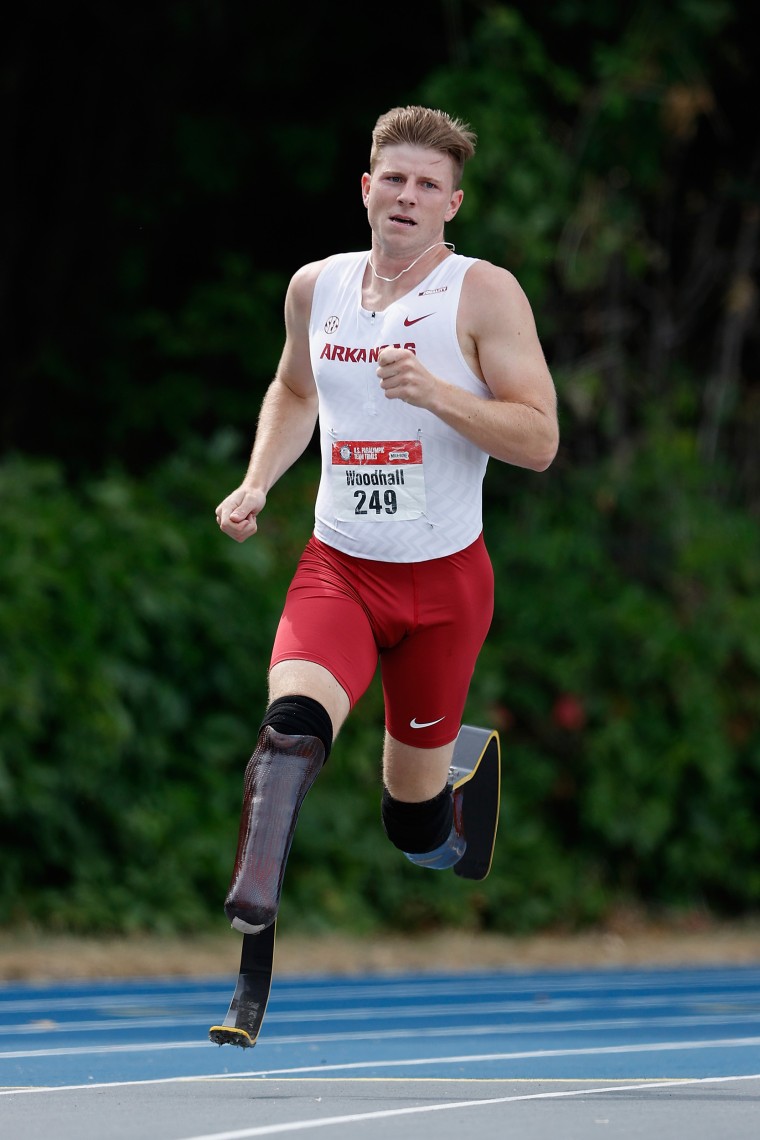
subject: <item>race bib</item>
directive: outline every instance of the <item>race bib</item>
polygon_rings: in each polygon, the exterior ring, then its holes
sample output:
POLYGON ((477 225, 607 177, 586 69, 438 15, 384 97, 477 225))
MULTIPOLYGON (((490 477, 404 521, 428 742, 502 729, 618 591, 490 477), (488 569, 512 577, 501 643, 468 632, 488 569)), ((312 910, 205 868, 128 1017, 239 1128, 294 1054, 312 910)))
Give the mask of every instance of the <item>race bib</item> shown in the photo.
POLYGON ((341 521, 393 522, 415 519, 424 514, 426 505, 422 445, 421 440, 405 441, 337 441, 332 444, 332 483, 336 516, 341 521))

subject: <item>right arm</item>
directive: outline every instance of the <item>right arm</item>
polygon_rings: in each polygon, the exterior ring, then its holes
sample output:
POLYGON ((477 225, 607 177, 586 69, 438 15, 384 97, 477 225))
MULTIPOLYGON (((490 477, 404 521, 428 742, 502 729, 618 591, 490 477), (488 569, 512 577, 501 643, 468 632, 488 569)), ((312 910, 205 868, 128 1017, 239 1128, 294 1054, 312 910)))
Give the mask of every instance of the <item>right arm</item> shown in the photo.
POLYGON ((322 262, 305 265, 293 276, 286 295, 285 306, 286 340, 275 376, 266 393, 260 409, 254 443, 246 474, 241 484, 216 507, 216 517, 221 530, 240 543, 256 532, 258 515, 265 505, 268 492, 285 471, 301 456, 312 438, 318 415, 318 397, 310 360, 308 330, 314 284, 322 266, 322 262))

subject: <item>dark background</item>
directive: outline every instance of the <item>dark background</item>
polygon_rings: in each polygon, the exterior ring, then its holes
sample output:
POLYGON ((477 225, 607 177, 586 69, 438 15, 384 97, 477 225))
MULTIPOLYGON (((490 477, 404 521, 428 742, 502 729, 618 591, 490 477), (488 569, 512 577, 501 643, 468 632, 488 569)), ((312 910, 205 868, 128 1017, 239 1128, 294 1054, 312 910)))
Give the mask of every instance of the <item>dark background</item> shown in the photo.
MULTIPOLYGON (((277 295, 298 265, 341 248, 364 248, 368 233, 358 182, 368 162, 370 130, 380 112, 409 100, 425 73, 457 56, 461 31, 459 4, 422 4, 399 16, 371 14, 347 6, 293 7, 236 1, 160 3, 37 3, 24 5, 5 34, 3 74, 7 122, 1 293, 6 379, 0 446, 59 456, 74 470, 100 468, 115 454, 133 467, 155 458, 188 428, 205 432, 232 415, 253 418, 255 406, 241 361, 231 352, 207 350, 202 388, 179 367, 172 380, 162 376, 149 316, 177 312, 199 283, 215 277, 225 256, 242 258, 239 273, 272 278, 277 295), (151 394, 156 382, 175 389, 173 401, 151 394)), ((272 296, 270 315, 279 327, 265 330, 263 351, 270 366, 282 319, 272 296)))

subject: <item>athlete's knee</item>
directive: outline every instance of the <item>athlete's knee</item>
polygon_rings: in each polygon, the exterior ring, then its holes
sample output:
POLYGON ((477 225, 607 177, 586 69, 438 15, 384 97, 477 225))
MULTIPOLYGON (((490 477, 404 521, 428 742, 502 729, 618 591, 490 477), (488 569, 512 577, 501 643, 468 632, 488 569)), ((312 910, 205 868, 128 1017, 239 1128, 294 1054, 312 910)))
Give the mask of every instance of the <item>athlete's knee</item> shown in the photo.
POLYGON ((384 786, 381 804, 381 818, 386 835, 392 844, 405 853, 417 854, 431 851, 445 841, 451 830, 453 816, 452 789, 447 785, 432 799, 420 802, 407 802, 395 799, 384 786))
POLYGON ((307 696, 295 694, 274 699, 268 707, 260 726, 260 737, 267 726, 284 735, 316 737, 324 746, 324 762, 328 759, 333 741, 333 727, 331 717, 321 703, 307 696))

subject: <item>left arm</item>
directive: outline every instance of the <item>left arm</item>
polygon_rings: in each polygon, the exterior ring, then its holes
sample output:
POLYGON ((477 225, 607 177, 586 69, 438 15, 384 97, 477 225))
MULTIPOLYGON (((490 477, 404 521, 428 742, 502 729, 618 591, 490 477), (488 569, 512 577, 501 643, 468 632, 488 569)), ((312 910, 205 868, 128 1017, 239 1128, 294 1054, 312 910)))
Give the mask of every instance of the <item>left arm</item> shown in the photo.
POLYGON ((559 439, 555 389, 538 337, 531 306, 513 274, 481 260, 470 268, 464 278, 457 322, 458 338, 468 364, 488 387, 494 399, 485 400, 429 372, 412 351, 387 347, 380 355, 378 373, 386 395, 429 410, 491 456, 502 461, 538 471, 546 470, 556 455, 559 439))

